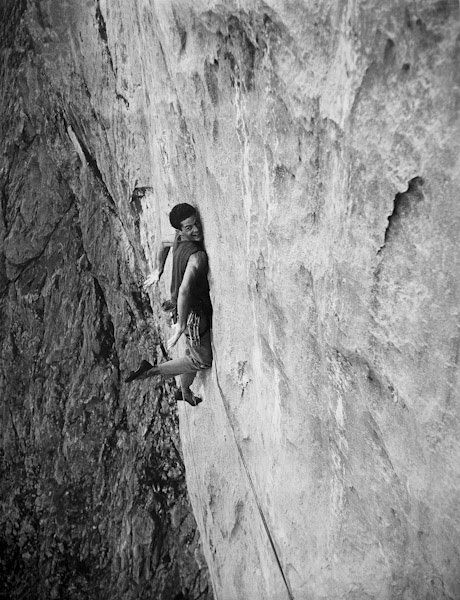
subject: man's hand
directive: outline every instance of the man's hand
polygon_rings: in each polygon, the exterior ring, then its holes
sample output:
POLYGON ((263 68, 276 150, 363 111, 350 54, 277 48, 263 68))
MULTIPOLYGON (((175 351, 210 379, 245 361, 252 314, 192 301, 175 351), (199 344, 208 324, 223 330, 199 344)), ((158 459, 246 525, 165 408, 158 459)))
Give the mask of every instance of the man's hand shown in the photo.
POLYGON ((162 273, 158 268, 156 268, 149 277, 145 280, 143 284, 143 288, 146 290, 150 287, 158 283, 162 273))
POLYGON ((168 340, 166 345, 166 349, 169 350, 173 347, 174 347, 185 330, 185 327, 181 327, 179 323, 175 323, 172 328, 173 330, 173 334, 168 340))

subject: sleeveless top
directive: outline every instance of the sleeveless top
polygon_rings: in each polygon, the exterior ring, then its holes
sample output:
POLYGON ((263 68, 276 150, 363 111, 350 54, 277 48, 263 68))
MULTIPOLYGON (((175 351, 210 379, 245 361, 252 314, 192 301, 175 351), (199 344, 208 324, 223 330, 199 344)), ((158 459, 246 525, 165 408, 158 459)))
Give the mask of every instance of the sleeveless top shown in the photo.
MULTIPOLYGON (((171 298, 177 316, 177 300, 180 286, 183 279, 188 261, 190 257, 197 252, 205 250, 200 243, 189 241, 178 241, 173 248, 173 258, 171 288, 171 298)), ((206 270, 199 274, 191 289, 190 300, 190 311, 193 311, 202 316, 205 316, 210 322, 212 313, 212 306, 209 293, 209 287, 206 270)))

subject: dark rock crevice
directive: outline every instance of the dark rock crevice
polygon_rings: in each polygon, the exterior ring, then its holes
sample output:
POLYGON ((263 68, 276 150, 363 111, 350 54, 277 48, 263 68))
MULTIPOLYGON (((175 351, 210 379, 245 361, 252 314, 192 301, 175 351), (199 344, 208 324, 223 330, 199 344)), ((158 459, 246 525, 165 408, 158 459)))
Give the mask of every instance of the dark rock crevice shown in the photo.
POLYGON ((97 278, 93 277, 94 286, 96 301, 96 309, 98 316, 96 339, 99 343, 99 350, 96 354, 96 358, 109 361, 115 365, 118 370, 119 366, 119 359, 116 351, 114 326, 103 290, 97 278))
POLYGON ((239 88, 240 86, 243 91, 248 92, 252 90, 254 86, 254 71, 257 49, 254 42, 248 34, 244 25, 237 16, 231 15, 227 23, 227 31, 222 40, 222 45, 218 57, 219 60, 225 62, 229 65, 231 86, 239 88))
POLYGON ((173 6, 172 11, 174 20, 179 37, 180 41, 180 54, 183 54, 185 52, 187 43, 187 30, 182 24, 178 15, 177 11, 173 6))
POLYGON ((399 224, 402 224, 403 220, 409 216, 416 204, 423 199, 422 187, 424 183, 422 177, 417 176, 409 181, 408 188, 405 192, 396 194, 394 201, 392 213, 388 216, 388 223, 384 235, 384 242, 376 254, 380 254, 384 249, 397 229, 399 224))
POLYGON ((130 105, 129 102, 126 97, 121 94, 118 92, 116 93, 116 97, 119 101, 120 99, 124 104, 126 108, 129 108, 130 105))
POLYGON ((106 23, 101 10, 100 4, 100 0, 97 0, 96 5, 96 19, 98 27, 99 36, 103 43, 111 69, 116 77, 116 72, 115 70, 111 52, 109 47, 106 23))

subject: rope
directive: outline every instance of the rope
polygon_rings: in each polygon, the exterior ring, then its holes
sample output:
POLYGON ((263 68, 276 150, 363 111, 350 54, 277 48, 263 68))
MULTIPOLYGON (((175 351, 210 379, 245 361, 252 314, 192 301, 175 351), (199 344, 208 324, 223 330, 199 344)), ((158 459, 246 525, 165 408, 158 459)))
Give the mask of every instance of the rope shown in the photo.
POLYGON ((294 600, 294 596, 290 587, 289 583, 285 574, 277 551, 275 545, 273 537, 271 533, 260 503, 254 484, 235 433, 225 401, 225 397, 220 384, 217 370, 216 355, 214 343, 212 342, 214 368, 217 386, 220 394, 221 399, 233 436, 240 458, 245 470, 256 504, 258 511, 273 552, 288 594, 289 600, 294 600))
MULTIPOLYGON (((187 407, 183 407, 186 409, 182 412, 185 416, 185 422, 187 433, 189 440, 189 444, 191 456, 191 460, 194 472, 195 479, 197 486, 197 492, 199 503, 204 508, 205 504, 201 496, 200 489, 200 485, 198 479, 198 474, 196 466, 195 454, 194 453, 191 433, 188 414, 187 407)), ((171 360, 171 358, 167 351, 163 342, 160 337, 159 344, 164 360, 171 360)), ((212 577, 210 577, 211 585, 213 589, 214 595, 217 599, 217 596, 212 577)), ((205 524, 205 518, 202 514, 203 527, 205 524)))
MULTIPOLYGON (((289 583, 285 574, 276 548, 275 543, 256 492, 255 486, 236 436, 230 417, 225 401, 225 397, 221 387, 218 375, 215 346, 211 339, 213 355, 213 361, 216 380, 217 385, 226 416, 229 424, 238 453, 242 463, 253 494, 258 511, 260 517, 278 566, 280 572, 285 585, 289 600, 294 600, 294 596, 290 587, 289 583)), ((198 494, 200 502, 204 505, 201 499, 199 489, 197 472, 191 439, 190 428, 187 415, 185 410, 185 415, 186 425, 190 442, 192 459, 193 466, 197 483, 198 494)), ((161 340, 160 347, 165 360, 169 358, 168 354, 161 340)))

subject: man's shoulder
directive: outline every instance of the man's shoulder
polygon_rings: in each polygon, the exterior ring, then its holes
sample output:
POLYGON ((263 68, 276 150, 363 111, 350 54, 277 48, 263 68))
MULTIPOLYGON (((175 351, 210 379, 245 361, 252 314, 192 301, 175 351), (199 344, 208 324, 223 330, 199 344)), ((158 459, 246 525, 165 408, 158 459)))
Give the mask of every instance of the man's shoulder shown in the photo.
POLYGON ((207 264, 207 256, 206 252, 203 248, 199 248, 192 254, 190 256, 188 260, 188 264, 194 265, 200 267, 207 264))

